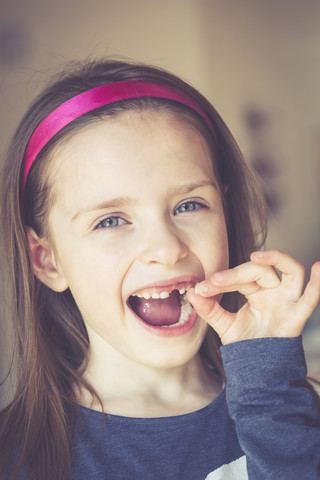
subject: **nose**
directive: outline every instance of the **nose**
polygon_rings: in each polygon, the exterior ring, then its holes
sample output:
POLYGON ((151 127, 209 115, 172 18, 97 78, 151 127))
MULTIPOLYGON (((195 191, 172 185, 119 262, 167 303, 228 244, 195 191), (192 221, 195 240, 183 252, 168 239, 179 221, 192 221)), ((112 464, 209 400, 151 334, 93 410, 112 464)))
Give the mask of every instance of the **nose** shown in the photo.
POLYGON ((169 220, 164 220, 161 222, 154 223, 146 228, 142 234, 142 241, 140 255, 140 261, 144 264, 155 264, 157 263, 169 267, 173 266, 187 256, 188 250, 183 238, 182 232, 176 229, 174 225, 171 224, 169 220))

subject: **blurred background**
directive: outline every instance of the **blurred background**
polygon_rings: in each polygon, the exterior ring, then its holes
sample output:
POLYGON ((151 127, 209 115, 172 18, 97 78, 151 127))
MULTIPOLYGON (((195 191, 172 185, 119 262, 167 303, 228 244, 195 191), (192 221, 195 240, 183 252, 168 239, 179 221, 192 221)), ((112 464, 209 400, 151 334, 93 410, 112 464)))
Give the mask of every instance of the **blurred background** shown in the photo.
MULTIPOLYGON (((61 0, 0 0, 0 154, 5 151, 11 134, 32 99, 41 91, 49 76, 68 61, 106 56, 135 59, 167 68, 190 82, 209 98, 229 126, 245 154, 263 180, 270 213, 270 225, 267 246, 283 249, 296 257, 309 269, 313 262, 320 258, 320 217, 319 213, 320 187, 320 4, 319 0, 61 0)), ((318 307, 303 333, 310 375, 320 378, 320 315, 318 307)), ((8 326, 1 321, 0 332, 0 351, 3 372, 8 368, 10 344, 7 338, 8 326)), ((2 292, 1 304, 5 310, 5 294, 2 292)), ((1 283, 3 288, 5 282, 2 268, 1 283)))

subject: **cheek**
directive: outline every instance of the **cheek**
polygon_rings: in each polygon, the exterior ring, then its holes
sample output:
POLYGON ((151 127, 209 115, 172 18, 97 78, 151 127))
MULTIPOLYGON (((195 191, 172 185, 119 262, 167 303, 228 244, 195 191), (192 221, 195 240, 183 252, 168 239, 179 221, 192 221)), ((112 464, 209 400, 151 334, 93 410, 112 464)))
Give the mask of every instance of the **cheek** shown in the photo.
POLYGON ((101 237, 101 241, 94 241, 82 242, 78 245, 74 243, 70 244, 64 255, 65 264, 66 264, 71 275, 93 277, 107 276, 109 274, 115 274, 117 270, 116 267, 121 265, 124 259, 123 252, 119 245, 109 246, 101 237))
POLYGON ((197 249, 199 258, 204 268, 206 278, 215 271, 226 270, 229 266, 229 258, 228 239, 226 227, 223 220, 216 225, 212 224, 203 231, 198 233, 198 238, 197 249))

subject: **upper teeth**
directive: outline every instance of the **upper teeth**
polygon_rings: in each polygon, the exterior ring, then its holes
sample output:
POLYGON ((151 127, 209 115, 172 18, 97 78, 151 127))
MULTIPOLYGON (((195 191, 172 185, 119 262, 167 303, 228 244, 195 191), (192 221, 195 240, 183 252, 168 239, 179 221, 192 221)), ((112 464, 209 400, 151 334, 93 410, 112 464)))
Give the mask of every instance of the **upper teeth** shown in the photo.
MULTIPOLYGON (((170 292, 165 291, 159 292, 155 292, 151 293, 147 291, 142 291, 134 294, 132 294, 132 296, 136 296, 140 298, 148 299, 152 298, 153 299, 164 299, 169 297, 170 293, 170 292)), ((189 290, 191 287, 191 285, 186 285, 188 286, 182 287, 179 291, 180 295, 184 295, 188 289, 189 290)))

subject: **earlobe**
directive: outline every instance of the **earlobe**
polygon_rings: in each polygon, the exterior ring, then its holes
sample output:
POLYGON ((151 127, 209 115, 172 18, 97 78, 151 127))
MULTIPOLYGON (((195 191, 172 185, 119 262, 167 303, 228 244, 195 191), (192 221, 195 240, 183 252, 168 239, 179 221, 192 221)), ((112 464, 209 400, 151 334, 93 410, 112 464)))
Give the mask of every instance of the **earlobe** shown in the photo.
POLYGON ((39 237, 31 227, 27 227, 27 234, 30 254, 34 273, 37 278, 48 287, 57 292, 62 292, 68 288, 68 284, 61 269, 56 260, 55 255, 48 241, 39 237))

